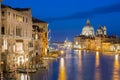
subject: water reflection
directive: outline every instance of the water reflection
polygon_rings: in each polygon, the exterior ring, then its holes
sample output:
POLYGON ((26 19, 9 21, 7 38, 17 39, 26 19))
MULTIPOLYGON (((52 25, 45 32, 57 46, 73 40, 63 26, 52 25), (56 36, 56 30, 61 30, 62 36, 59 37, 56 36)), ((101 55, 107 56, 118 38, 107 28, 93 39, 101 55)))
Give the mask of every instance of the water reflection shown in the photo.
POLYGON ((58 80, 66 80, 66 71, 64 58, 60 58, 60 60, 59 71, 59 75, 58 80))
POLYGON ((95 58, 96 62, 95 64, 96 66, 94 67, 99 68, 100 62, 100 61, 99 57, 100 59, 99 52, 96 52, 96 60, 95 58))
MULTIPOLYGON (((13 80, 120 80, 120 67, 119 60, 120 60, 118 55, 115 55, 113 58, 113 55, 107 55, 101 54, 98 52, 97 51, 94 55, 94 52, 87 52, 79 50, 77 50, 75 51, 70 53, 69 51, 66 51, 66 56, 62 56, 62 58, 59 58, 55 60, 53 60, 47 65, 49 65, 47 70, 40 69, 35 73, 23 74, 19 74, 15 75, 10 73, 12 75, 9 77, 14 77, 12 76, 14 75, 16 79, 13 80)), ((12 80, 10 79, 4 79, 7 80, 12 80)))
POLYGON ((82 70, 82 54, 80 49, 78 52, 78 56, 77 54, 78 58, 78 70, 79 74, 77 74, 77 80, 82 80, 82 74, 81 76, 82 70))
POLYGON ((120 73, 119 72, 120 70, 119 65, 120 67, 119 62, 119 55, 116 54, 114 59, 113 72, 113 80, 120 80, 120 75, 119 77, 120 73))
POLYGON ((78 68, 80 72, 82 69, 82 57, 81 50, 79 50, 78 55, 78 59, 79 57, 78 62, 78 68))
POLYGON ((95 72, 95 80, 101 80, 100 67, 100 56, 99 52, 96 52, 95 61, 95 69, 96 67, 95 72))

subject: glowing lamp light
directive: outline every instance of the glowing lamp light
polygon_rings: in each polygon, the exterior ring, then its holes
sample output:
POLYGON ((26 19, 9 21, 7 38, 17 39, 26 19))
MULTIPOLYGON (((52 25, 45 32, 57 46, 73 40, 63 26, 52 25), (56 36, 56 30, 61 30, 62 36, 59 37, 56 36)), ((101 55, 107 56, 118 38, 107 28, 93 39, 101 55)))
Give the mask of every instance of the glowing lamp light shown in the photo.
POLYGON ((96 55, 99 55, 99 52, 96 52, 96 55))
POLYGON ((28 58, 26 58, 26 61, 28 61, 28 58))
POLYGON ((20 58, 18 58, 18 62, 17 60, 18 66, 20 63, 20 58))
POLYGON ((64 58, 61 58, 60 61, 61 67, 64 68, 64 58))
POLYGON ((64 54, 64 51, 62 49, 61 54, 64 54))
POLYGON ((119 55, 117 53, 115 56, 115 60, 118 60, 119 59, 119 55))

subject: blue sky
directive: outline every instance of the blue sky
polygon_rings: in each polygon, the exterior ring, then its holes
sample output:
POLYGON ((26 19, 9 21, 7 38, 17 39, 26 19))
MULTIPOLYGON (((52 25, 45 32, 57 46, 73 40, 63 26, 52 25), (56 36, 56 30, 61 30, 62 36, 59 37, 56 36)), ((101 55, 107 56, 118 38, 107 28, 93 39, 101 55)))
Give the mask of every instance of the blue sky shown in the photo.
POLYGON ((9 5, 13 7, 25 8, 27 7, 31 8, 33 17, 37 18, 41 20, 47 21, 49 24, 49 29, 51 29, 51 41, 63 41, 67 38, 66 37, 72 41, 73 41, 74 36, 78 35, 81 33, 82 29, 85 24, 87 19, 90 19, 91 23, 95 30, 95 32, 99 25, 105 25, 107 28, 107 33, 110 34, 114 34, 120 36, 120 30, 119 32, 120 24, 120 0, 33 0, 3 0, 3 4, 9 5))

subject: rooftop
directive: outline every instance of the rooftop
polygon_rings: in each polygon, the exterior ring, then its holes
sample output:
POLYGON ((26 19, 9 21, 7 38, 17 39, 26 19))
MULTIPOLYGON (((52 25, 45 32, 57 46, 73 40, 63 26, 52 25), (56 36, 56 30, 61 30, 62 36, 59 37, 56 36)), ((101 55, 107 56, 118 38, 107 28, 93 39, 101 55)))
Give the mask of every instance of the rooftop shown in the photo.
POLYGON ((27 11, 31 9, 29 8, 12 8, 12 7, 7 5, 1 4, 1 8, 9 8, 13 9, 17 11, 27 11))
POLYGON ((32 18, 32 21, 35 22, 43 23, 47 23, 47 22, 34 18, 32 18))

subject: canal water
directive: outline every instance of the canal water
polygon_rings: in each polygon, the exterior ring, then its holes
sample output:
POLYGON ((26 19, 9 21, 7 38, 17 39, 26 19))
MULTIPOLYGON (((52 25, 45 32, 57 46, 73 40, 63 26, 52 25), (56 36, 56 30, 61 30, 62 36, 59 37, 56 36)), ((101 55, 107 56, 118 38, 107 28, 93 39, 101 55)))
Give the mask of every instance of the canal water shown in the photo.
POLYGON ((67 50, 65 51, 66 55, 58 58, 58 59, 49 62, 49 64, 48 69, 39 70, 35 73, 29 74, 17 74, 17 80, 120 80, 120 57, 117 55, 109 55, 97 52, 86 51, 76 50, 67 50))

